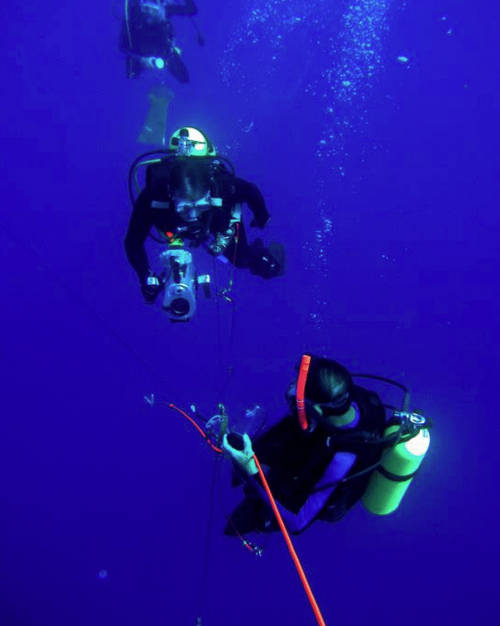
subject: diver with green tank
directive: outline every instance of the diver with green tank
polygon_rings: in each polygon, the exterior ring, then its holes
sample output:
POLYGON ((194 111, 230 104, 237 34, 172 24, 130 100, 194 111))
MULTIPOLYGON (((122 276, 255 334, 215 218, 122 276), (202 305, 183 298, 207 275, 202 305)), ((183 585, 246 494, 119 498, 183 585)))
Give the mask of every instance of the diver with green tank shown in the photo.
POLYGON ((262 466, 287 528, 291 533, 300 533, 317 520, 335 522, 341 519, 356 502, 361 501, 370 512, 380 515, 390 514, 398 507, 428 448, 430 421, 421 414, 409 412, 409 393, 403 386, 388 379, 367 375, 351 375, 345 367, 330 359, 304 354, 301 359, 297 379, 291 383, 287 393, 291 413, 251 442, 249 435, 226 432, 222 438, 222 447, 234 462, 235 484, 244 484, 245 498, 230 516, 224 533, 238 536, 254 531, 272 531, 277 529, 254 459, 254 453, 262 466), (400 410, 384 404, 377 394, 354 383, 353 376, 369 378, 395 385, 405 391, 405 399, 400 410))

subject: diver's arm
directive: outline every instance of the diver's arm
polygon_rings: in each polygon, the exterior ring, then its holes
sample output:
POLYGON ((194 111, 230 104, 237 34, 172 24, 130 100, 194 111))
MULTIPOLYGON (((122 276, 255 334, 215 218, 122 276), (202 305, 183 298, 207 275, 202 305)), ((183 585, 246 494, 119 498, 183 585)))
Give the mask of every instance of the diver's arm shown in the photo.
POLYGON ((237 177, 235 180, 235 202, 246 203, 250 209, 253 215, 252 226, 257 226, 263 229, 271 217, 267 209, 264 198, 258 187, 254 184, 237 177))
POLYGON ((127 233, 125 239, 125 248, 128 260, 138 277, 142 285, 147 278, 149 271, 149 261, 144 245, 152 226, 152 219, 149 196, 146 191, 142 191, 135 203, 134 208, 129 223, 127 233))
MULTIPOLYGON (((295 513, 284 507, 280 502, 276 501, 277 506, 288 530, 293 533, 299 533, 306 529, 314 520, 325 506, 328 500, 337 486, 338 481, 342 479, 352 467, 356 459, 356 455, 344 452, 339 452, 335 454, 325 472, 313 489, 312 494, 308 497, 299 511, 295 513)), ((247 477, 247 482, 251 485, 261 499, 268 503, 268 497, 259 479, 256 475, 247 477)))
POLYGON ((166 14, 169 16, 177 15, 184 16, 193 16, 197 14, 198 10, 196 5, 193 0, 185 0, 185 5, 175 4, 166 4, 166 14))
MULTIPOLYGON (((345 476, 355 461, 356 455, 350 453, 338 452, 333 457, 322 476, 316 484, 300 509, 297 513, 292 512, 276 499, 276 504, 288 530, 294 533, 298 533, 304 530, 317 516, 324 507, 335 489, 339 480, 345 476)), ((270 506, 269 501, 256 465, 251 441, 247 434, 243 435, 239 446, 235 448, 230 440, 231 435, 224 434, 222 448, 232 457, 236 471, 258 498, 270 506)), ((261 464, 265 462, 262 458, 261 464)), ((276 466, 274 462, 270 465, 276 466)), ((282 423, 286 425, 286 420, 282 423)))

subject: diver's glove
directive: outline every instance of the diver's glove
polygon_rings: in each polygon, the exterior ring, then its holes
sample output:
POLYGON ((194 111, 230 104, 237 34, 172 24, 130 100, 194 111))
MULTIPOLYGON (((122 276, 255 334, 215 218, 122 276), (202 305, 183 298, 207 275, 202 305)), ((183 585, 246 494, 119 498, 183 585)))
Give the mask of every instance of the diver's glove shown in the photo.
POLYGON ((229 441, 227 433, 223 437, 222 447, 241 468, 249 475, 254 475, 258 473, 257 466, 253 458, 254 454, 250 437, 245 433, 242 437, 242 441, 243 449, 234 448, 229 441))
POLYGON ((158 276, 154 273, 150 273, 142 284, 141 289, 144 299, 148 304, 153 304, 162 288, 161 282, 158 276))

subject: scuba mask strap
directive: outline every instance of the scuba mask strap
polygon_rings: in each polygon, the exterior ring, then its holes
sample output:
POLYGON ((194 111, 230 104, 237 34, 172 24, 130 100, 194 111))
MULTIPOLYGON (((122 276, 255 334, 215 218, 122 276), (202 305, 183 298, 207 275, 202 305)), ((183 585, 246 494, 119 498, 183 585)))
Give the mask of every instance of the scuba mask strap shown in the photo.
POLYGON ((296 396, 296 402, 299 424, 302 430, 308 430, 308 424, 305 403, 305 389, 309 370, 311 362, 311 355, 304 354, 302 357, 299 369, 299 373, 297 381, 296 396))

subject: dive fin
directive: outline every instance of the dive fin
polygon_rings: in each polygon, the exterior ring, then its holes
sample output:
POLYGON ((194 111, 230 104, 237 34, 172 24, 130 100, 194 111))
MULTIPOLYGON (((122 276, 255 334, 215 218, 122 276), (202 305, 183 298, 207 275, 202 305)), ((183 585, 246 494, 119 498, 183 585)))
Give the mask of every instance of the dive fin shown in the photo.
POLYGON ((164 85, 156 85, 149 91, 148 98, 150 104, 143 127, 137 139, 139 143, 160 146, 165 145, 166 126, 168 106, 174 96, 173 91, 164 85))
POLYGON ((276 242, 270 242, 268 249, 270 253, 279 265, 279 270, 276 274, 276 276, 280 276, 285 274, 286 266, 286 257, 284 245, 280 243, 276 242))

